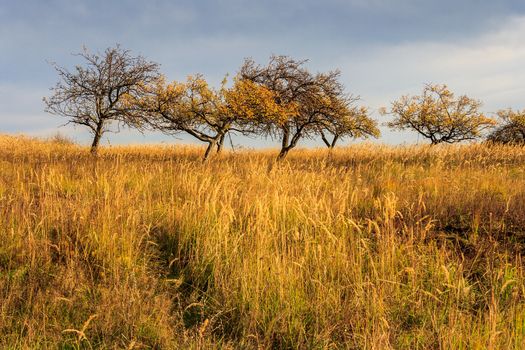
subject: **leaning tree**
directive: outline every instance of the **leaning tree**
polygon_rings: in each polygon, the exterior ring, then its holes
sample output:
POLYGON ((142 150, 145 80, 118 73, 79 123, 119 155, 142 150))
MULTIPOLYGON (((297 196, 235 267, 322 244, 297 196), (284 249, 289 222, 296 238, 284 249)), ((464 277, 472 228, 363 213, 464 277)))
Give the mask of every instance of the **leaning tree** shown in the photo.
POLYGON ((280 139, 282 145, 277 160, 284 159, 290 150, 294 148, 302 138, 312 138, 316 136, 323 130, 333 132, 336 139, 342 136, 341 132, 349 126, 344 120, 351 116, 350 103, 351 98, 345 93, 342 85, 339 80, 340 76, 339 71, 313 74, 305 68, 306 61, 301 61, 285 56, 272 56, 266 66, 259 65, 250 59, 246 60, 239 73, 243 79, 248 79, 272 91, 275 96, 275 103, 288 112, 280 116, 284 118, 255 118, 259 133, 274 138, 280 139))
POLYGON ((82 53, 75 54, 84 60, 84 65, 77 65, 73 71, 53 64, 61 80, 51 89, 52 93, 51 97, 44 99, 47 112, 68 118, 68 124, 82 125, 88 127, 93 136, 91 147, 91 152, 96 155, 102 135, 109 130, 112 124, 132 126, 137 126, 137 116, 132 109, 127 108, 125 101, 127 97, 139 98, 144 92, 144 87, 157 79, 159 65, 140 56, 132 56, 129 50, 122 49, 119 45, 105 50, 102 54, 91 53, 85 47, 82 53))
POLYGON ((424 137, 430 140, 433 145, 441 143, 453 143, 468 140, 474 140, 480 137, 483 131, 494 126, 496 122, 480 112, 481 102, 463 95, 456 98, 446 85, 437 85, 427 84, 424 89, 422 95, 410 97, 404 96, 392 103, 390 113, 384 107, 381 114, 390 114, 394 116, 393 120, 386 124, 393 129, 404 130, 409 129, 417 132, 424 137))
POLYGON ((501 110, 497 113, 500 120, 500 125, 492 132, 488 135, 487 140, 494 143, 513 144, 525 144, 525 110, 519 111, 520 110, 515 111, 511 109, 504 110, 501 110))
POLYGON ((166 83, 165 78, 161 77, 147 87, 148 92, 138 98, 129 98, 126 103, 129 109, 141 114, 143 122, 153 129, 169 134, 184 132, 207 144, 204 160, 208 158, 215 147, 218 154, 221 150, 226 136, 229 132, 234 131, 246 134, 251 132, 251 121, 255 118, 262 118, 269 119, 278 118, 286 112, 274 102, 274 95, 271 91, 248 80, 236 77, 232 86, 228 88, 226 79, 224 79, 221 88, 217 90, 211 88, 201 75, 187 77, 186 82, 178 82, 166 83))

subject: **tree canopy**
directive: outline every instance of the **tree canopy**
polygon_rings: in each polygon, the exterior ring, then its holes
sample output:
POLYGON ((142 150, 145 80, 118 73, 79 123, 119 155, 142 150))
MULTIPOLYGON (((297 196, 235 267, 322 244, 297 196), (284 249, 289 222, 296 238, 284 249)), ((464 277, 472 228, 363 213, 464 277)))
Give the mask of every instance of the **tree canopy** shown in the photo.
POLYGON ((376 138, 380 136, 380 131, 375 120, 370 118, 368 110, 366 107, 362 107, 352 106, 349 104, 346 112, 342 114, 340 118, 328 120, 320 126, 319 132, 324 143, 329 148, 334 148, 338 140, 345 137, 357 138, 376 137, 376 138))
MULTIPOLYGON (((392 103, 390 114, 394 116, 393 120, 387 123, 389 127, 401 130, 411 129, 430 140, 432 144, 447 143, 453 143, 468 140, 473 140, 481 136, 483 131, 495 125, 495 121, 480 112, 481 102, 463 95, 456 98, 446 85, 437 85, 427 84, 424 89, 422 95, 410 97, 404 96, 392 103)), ((386 108, 381 113, 386 114, 386 108)))
POLYGON ((251 131, 252 122, 255 118, 274 119, 280 119, 285 111, 274 102, 274 96, 272 92, 264 87, 255 84, 251 81, 235 78, 231 87, 226 86, 228 80, 224 79, 220 89, 216 90, 210 87, 202 75, 189 76, 185 82, 176 82, 166 83, 165 78, 161 77, 153 84, 149 85, 146 93, 138 98, 130 99, 129 104, 142 113, 144 122, 154 129, 170 134, 181 132, 185 132, 203 142, 209 144, 203 158, 208 158, 213 148, 220 152, 223 146, 224 140, 228 132, 235 131, 246 134, 251 131))
MULTIPOLYGON (((334 131, 335 142, 339 136, 352 134, 348 127, 357 125, 350 121, 354 115, 350 106, 351 96, 346 93, 340 81, 340 71, 333 71, 313 74, 305 66, 306 61, 296 60, 287 56, 272 56, 267 65, 259 65, 250 59, 246 60, 240 71, 241 77, 252 81, 267 88, 274 93, 275 103, 288 112, 283 119, 256 119, 255 121, 261 134, 281 140, 281 148, 278 159, 284 159, 288 152, 295 147, 302 138, 314 137, 319 135, 323 130, 334 131)), ((353 132, 358 132, 354 128, 353 132)))
POLYGON ((500 125, 488 136, 487 140, 495 143, 512 144, 525 144, 525 110, 519 111, 520 110, 515 111, 511 109, 504 109, 506 110, 501 110, 497 113, 500 120, 500 125))
POLYGON ((94 136, 91 146, 92 153, 96 153, 101 138, 104 132, 109 130, 111 122, 132 126, 136 126, 137 116, 123 104, 124 98, 132 96, 137 97, 144 93, 144 86, 156 80, 158 76, 158 64, 147 60, 141 56, 132 56, 129 50, 124 50, 119 45, 107 49, 101 54, 92 53, 85 49, 77 55, 84 60, 84 65, 76 65, 74 71, 53 64, 61 80, 51 89, 52 96, 44 99, 47 112, 65 117, 69 123, 86 126, 94 136))

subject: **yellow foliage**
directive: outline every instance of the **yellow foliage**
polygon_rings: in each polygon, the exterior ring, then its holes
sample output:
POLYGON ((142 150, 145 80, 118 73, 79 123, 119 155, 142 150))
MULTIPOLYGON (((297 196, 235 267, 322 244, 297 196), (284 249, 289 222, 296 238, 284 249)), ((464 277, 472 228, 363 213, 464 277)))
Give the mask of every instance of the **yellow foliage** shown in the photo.
MULTIPOLYGON (((422 96, 404 96, 393 102, 390 114, 394 115, 394 119, 387 124, 391 127, 398 129, 412 129, 431 140, 433 144, 444 142, 449 143, 474 139, 480 136, 482 131, 497 124, 494 120, 480 112, 481 102, 463 95, 456 98, 446 85, 429 85, 425 86, 422 96)), ((382 113, 386 114, 386 109, 382 109, 382 113)))
POLYGON ((277 124, 283 124, 289 117, 289 115, 295 114, 297 108, 295 104, 279 104, 275 102, 276 98, 275 93, 263 85, 257 84, 250 80, 244 79, 235 79, 233 87, 229 89, 223 89, 222 91, 224 98, 224 109, 225 113, 231 113, 244 120, 250 121, 254 121, 263 119, 271 121, 277 124))

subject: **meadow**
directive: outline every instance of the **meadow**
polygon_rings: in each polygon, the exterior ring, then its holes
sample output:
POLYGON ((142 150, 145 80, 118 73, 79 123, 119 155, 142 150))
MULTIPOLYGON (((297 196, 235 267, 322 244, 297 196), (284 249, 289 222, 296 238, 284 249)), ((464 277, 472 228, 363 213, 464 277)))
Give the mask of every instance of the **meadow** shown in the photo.
POLYGON ((385 146, 365 144, 329 150, 293 150, 284 161, 275 163, 276 150, 230 151, 202 163, 202 148, 176 146, 127 146, 102 148, 95 159, 86 148, 60 140, 46 141, 22 137, 0 136, 0 349, 265 349, 523 349, 525 345, 525 268, 521 254, 525 247, 525 148, 516 146, 490 146, 479 144, 452 146, 385 146))

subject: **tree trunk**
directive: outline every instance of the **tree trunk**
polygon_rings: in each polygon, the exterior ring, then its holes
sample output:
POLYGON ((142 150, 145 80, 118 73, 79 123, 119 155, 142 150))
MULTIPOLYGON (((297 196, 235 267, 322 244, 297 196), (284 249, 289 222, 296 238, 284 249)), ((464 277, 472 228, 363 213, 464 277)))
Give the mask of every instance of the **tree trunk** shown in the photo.
POLYGON ((290 141, 290 132, 288 127, 284 127, 283 130, 283 134, 280 153, 277 158, 277 162, 284 159, 291 148, 289 143, 290 141))
POLYGON ((329 148, 332 149, 334 148, 339 138, 339 135, 335 135, 331 143, 330 144, 329 148))
POLYGON ((283 147, 285 148, 281 148, 280 152, 277 158, 277 162, 278 161, 284 160, 290 149, 289 147, 283 147))
POLYGON ((331 148, 331 144, 328 140, 323 132, 322 131, 320 132, 322 140, 328 148, 331 148))
POLYGON ((282 148, 283 149, 288 147, 289 141, 290 132, 288 127, 284 127, 286 128, 283 128, 282 148))
POLYGON ((208 147, 206 149, 203 159, 203 161, 206 161, 208 159, 211 152, 213 148, 215 148, 217 145, 217 141, 215 140, 208 142, 208 147))
POLYGON ((220 154, 223 148, 223 146, 226 134, 222 134, 219 139, 217 145, 217 154, 220 154))
POLYGON ((91 149, 90 150, 91 154, 96 155, 97 155, 98 151, 98 147, 103 133, 103 122, 99 122, 95 131, 95 133, 93 141, 91 145, 91 149))

